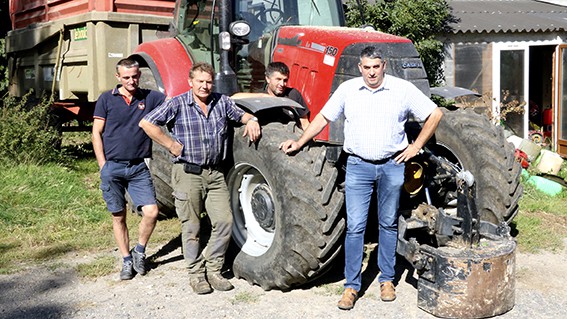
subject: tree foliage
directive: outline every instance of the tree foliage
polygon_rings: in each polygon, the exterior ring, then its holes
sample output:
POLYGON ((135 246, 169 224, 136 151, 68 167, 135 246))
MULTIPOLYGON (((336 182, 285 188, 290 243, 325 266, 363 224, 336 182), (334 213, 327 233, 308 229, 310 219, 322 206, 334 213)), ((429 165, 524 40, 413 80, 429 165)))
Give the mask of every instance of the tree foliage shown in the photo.
POLYGON ((452 31, 450 24, 456 21, 450 10, 449 6, 445 0, 387 0, 371 3, 367 0, 349 0, 346 5, 346 22, 349 27, 359 27, 363 25, 372 25, 379 31, 409 38, 414 44, 424 64, 431 85, 438 85, 444 79, 442 65, 444 58, 444 50, 443 43, 435 39, 436 35, 452 31))
POLYGON ((5 49, 5 37, 7 33, 11 28, 9 12, 9 0, 0 0, 0 95, 4 95, 5 91, 7 90, 8 84, 8 78, 7 59, 5 49))

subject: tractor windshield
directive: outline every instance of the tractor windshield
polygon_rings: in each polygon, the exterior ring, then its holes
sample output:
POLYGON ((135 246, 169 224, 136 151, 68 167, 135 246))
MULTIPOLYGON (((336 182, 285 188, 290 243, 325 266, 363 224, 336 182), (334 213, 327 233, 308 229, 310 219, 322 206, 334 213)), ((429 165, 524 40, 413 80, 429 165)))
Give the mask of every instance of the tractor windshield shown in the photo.
POLYGON ((270 62, 273 36, 278 27, 288 25, 321 26, 340 26, 344 24, 341 1, 337 0, 239 0, 234 2, 234 20, 245 20, 251 25, 251 31, 247 38, 248 43, 240 46, 235 50, 234 61, 235 70, 238 77, 240 89, 245 92, 263 90, 265 80, 264 71, 266 64, 270 62))
POLYGON ((303 25, 326 26, 338 26, 342 24, 342 13, 339 1, 321 0, 238 0, 234 12, 236 20, 241 19, 248 21, 251 25, 252 33, 257 34, 268 32, 282 25, 303 25))

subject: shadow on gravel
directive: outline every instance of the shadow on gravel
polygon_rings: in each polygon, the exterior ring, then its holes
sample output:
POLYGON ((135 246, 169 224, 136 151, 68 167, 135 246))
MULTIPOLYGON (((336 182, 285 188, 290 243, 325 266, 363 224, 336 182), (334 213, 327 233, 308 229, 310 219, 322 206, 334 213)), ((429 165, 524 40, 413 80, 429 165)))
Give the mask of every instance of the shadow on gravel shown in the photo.
MULTIPOLYGON (((362 274, 362 280, 361 291, 359 292, 359 296, 363 296, 370 286, 374 281, 378 281, 378 277, 380 272, 377 263, 378 246, 376 246, 371 252, 368 259, 368 264, 362 274)), ((401 280, 403 280, 410 285, 417 289, 417 280, 413 277, 415 270, 409 262, 404 258, 397 255, 395 270, 394 286, 397 286, 401 280)))
MULTIPOLYGON (((317 279, 299 287, 301 289, 310 289, 319 286, 332 283, 337 283, 344 279, 344 251, 341 251, 341 254, 335 258, 332 265, 329 270, 317 279)), ((378 247, 377 244, 368 257, 368 264, 361 274, 362 278, 362 282, 361 289, 358 296, 361 298, 371 285, 373 283, 378 280, 378 276, 380 271, 377 265, 377 257, 378 247)), ((395 271, 396 271, 394 283, 397 286, 402 280, 413 287, 417 290, 417 279, 414 278, 415 270, 409 262, 404 257, 397 256, 395 271)))
POLYGON ((0 317, 7 319, 50 318, 63 318, 68 316, 73 306, 64 304, 57 301, 62 299, 52 297, 57 290, 73 282, 75 278, 75 274, 73 270, 68 270, 50 273, 48 276, 38 276, 36 272, 48 270, 30 270, 16 276, 12 276, 0 278, 0 317), (46 278, 39 281, 38 278, 46 278))
POLYGON ((181 237, 180 233, 178 236, 172 239, 167 243, 160 248, 157 252, 152 255, 148 257, 150 271, 162 265, 169 263, 178 261, 183 259, 183 255, 181 254, 161 260, 157 260, 162 257, 166 256, 178 249, 182 246, 181 237))

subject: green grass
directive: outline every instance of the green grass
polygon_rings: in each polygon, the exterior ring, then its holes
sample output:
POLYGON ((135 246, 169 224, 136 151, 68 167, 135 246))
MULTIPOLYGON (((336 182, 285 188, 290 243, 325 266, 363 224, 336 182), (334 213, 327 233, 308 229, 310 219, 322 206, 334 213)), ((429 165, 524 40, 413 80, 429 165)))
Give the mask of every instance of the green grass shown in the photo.
MULTIPOLYGON (((35 165, 4 162, 0 167, 0 238, 4 238, 0 244, 0 274, 15 272, 29 264, 45 263, 71 252, 91 252, 95 254, 116 247, 112 233, 112 222, 99 189, 98 167, 94 158, 76 159, 73 168, 54 164, 35 165)), ((156 245, 176 237, 180 231, 179 221, 173 220, 160 221, 151 239, 150 245, 156 245)), ((128 214, 128 221, 132 245, 137 237, 137 227, 141 218, 135 214, 128 214)))
POLYGON ((78 249, 98 249, 108 246, 113 238, 100 234, 112 232, 108 214, 104 209, 104 204, 98 190, 98 176, 96 163, 92 160, 79 160, 72 169, 54 164, 36 165, 9 163, 3 163, 0 169, 0 236, 4 239, 0 249, 0 273, 9 272, 16 264, 50 259, 78 249))
POLYGON ((344 288, 342 284, 329 283, 318 286, 319 290, 315 293, 326 296, 338 296, 342 295, 344 288))
POLYGON ((545 194, 539 191, 532 186, 524 183, 524 194, 520 202, 520 211, 514 220, 512 225, 517 231, 516 237, 520 251, 533 253, 544 250, 551 251, 561 251, 564 247, 564 240, 567 236, 567 190, 564 189, 558 196, 553 197, 545 194))
POLYGON ((95 259, 93 262, 80 264, 76 268, 78 273, 82 278, 93 279, 104 276, 108 275, 116 271, 116 259, 112 256, 103 256, 95 259))
POLYGON ((238 304, 249 304, 258 302, 261 296, 250 292, 239 292, 232 298, 231 302, 233 305, 238 304))

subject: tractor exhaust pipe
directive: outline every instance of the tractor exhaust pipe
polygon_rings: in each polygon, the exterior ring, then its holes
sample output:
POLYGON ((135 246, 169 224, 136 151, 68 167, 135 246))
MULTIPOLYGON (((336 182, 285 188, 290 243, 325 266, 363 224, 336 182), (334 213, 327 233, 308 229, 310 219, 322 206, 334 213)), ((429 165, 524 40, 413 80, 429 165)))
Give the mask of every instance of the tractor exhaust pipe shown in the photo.
MULTIPOLYGON (((216 73, 214 81, 215 91, 230 96, 238 91, 237 80, 236 75, 229 62, 229 52, 231 48, 231 36, 229 32, 229 27, 231 22, 232 12, 232 5, 231 1, 225 0, 219 0, 219 10, 220 14, 219 19, 219 39, 220 61, 219 65, 220 71, 216 73)), ((213 1, 213 8, 216 5, 213 1)), ((213 10, 213 16, 214 14, 214 8, 213 10)))

